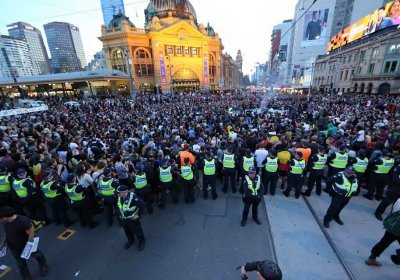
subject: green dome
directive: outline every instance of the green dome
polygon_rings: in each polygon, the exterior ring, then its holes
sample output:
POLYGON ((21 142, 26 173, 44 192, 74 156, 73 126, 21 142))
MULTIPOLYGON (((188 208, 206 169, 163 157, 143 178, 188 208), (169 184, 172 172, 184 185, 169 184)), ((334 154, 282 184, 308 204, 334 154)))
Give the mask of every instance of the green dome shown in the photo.
POLYGON ((155 16, 161 19, 168 17, 168 12, 172 12, 172 16, 183 19, 189 19, 191 15, 196 22, 197 18, 195 10, 193 6, 189 0, 151 0, 146 9, 145 10, 146 25, 150 22, 154 16, 155 16))
POLYGON ((126 21, 129 27, 135 27, 135 26, 129 19, 129 17, 127 17, 121 12, 117 13, 119 14, 113 16, 113 18, 108 25, 108 28, 118 28, 122 26, 122 22, 125 21, 126 21))

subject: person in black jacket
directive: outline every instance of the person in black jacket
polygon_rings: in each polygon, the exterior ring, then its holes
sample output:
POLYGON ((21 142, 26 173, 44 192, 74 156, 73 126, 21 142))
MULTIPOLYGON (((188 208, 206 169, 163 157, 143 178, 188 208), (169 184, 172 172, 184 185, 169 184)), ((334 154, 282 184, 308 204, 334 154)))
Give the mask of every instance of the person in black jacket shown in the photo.
POLYGON ((388 206, 396 202, 400 197, 400 165, 396 165, 393 170, 392 179, 392 183, 387 191, 386 196, 380 203, 375 212, 375 216, 378 220, 382 221, 383 220, 382 216, 388 206))
POLYGON ((265 261, 258 261, 245 263, 247 264, 241 267, 240 266, 240 271, 242 279, 248 279, 247 274, 249 272, 253 271, 257 271, 258 279, 261 280, 281 280, 282 278, 282 274, 281 270, 277 264, 273 262, 268 260, 263 260, 265 261))
POLYGON ((244 207, 243 211, 242 216, 241 226, 244 227, 246 223, 249 211, 250 206, 252 206, 252 217, 255 222, 260 226, 261 222, 258 218, 258 206, 264 193, 264 187, 261 181, 261 178, 258 174, 257 176, 255 167, 251 167, 249 171, 248 175, 246 175, 243 183, 243 187, 244 192, 243 197, 244 207))

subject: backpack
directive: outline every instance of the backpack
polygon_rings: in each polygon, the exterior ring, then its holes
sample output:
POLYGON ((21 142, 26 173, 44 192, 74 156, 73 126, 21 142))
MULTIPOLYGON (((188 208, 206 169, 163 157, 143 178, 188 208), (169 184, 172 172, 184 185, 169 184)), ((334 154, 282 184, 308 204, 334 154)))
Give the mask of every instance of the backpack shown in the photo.
POLYGON ((386 217, 383 223, 385 229, 390 233, 398 237, 400 237, 400 211, 398 211, 392 213, 386 217))

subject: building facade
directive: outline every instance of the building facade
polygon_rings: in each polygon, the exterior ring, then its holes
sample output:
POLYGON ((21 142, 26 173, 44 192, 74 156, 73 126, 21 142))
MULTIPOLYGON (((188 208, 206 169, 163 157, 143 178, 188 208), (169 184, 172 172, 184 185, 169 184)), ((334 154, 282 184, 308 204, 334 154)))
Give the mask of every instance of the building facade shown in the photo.
POLYGON ((94 54, 93 59, 89 62, 87 66, 87 70, 91 70, 106 69, 107 67, 105 58, 104 53, 103 51, 99 51, 94 54))
POLYGON ((125 15, 125 11, 124 2, 123 0, 101 0, 101 7, 103 16, 104 24, 107 25, 110 23, 113 18, 113 16, 121 12, 121 13, 125 15))
POLYGON ((48 55, 46 50, 41 32, 35 27, 27 23, 21 22, 17 22, 7 26, 8 32, 10 36, 20 39, 24 40, 28 45, 31 57, 32 57, 32 62, 36 72, 41 75, 51 73, 51 69, 48 55))
POLYGON ((28 44, 23 40, 8 36, 2 35, 0 37, 0 74, 3 79, 12 79, 15 81, 17 81, 19 77, 35 76, 37 73, 33 65, 32 60, 28 46, 28 44))
POLYGON ((113 19, 107 26, 103 24, 100 39, 103 44, 103 50, 108 68, 116 69, 127 72, 127 61, 131 62, 131 68, 135 83, 135 90, 146 91, 160 90, 163 92, 201 90, 216 90, 238 88, 240 72, 237 62, 228 55, 222 52, 224 47, 220 38, 210 24, 206 26, 197 22, 196 12, 190 2, 185 0, 180 1, 170 0, 151 0, 145 11, 145 28, 138 28, 122 13, 115 15, 113 19))
POLYGON ((337 49, 329 54, 321 56, 317 59, 315 67, 315 74, 313 80, 313 88, 321 92, 331 93, 329 92, 380 94, 400 94, 400 33, 397 25, 369 35, 350 44, 337 49))
POLYGON ((79 28, 69 23, 63 22, 52 22, 44 25, 47 40, 51 55, 51 64, 55 73, 66 72, 72 72, 82 70, 87 64, 86 60, 79 28))

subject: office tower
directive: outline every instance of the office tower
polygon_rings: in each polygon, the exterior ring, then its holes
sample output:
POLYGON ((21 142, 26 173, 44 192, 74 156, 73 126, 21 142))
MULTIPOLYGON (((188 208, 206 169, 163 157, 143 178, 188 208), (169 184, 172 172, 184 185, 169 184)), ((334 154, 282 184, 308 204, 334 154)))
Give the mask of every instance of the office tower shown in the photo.
POLYGON ((124 1, 122 0, 101 0, 101 4, 104 22, 105 25, 108 26, 114 15, 118 14, 120 12, 125 15, 124 1))

